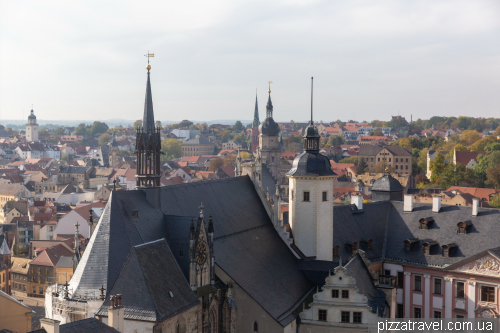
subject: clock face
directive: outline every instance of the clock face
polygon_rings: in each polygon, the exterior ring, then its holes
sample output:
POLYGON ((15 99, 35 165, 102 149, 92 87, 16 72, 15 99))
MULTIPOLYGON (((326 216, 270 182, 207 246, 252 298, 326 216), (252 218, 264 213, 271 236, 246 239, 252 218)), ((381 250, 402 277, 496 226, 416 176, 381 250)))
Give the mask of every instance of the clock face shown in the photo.
POLYGON ((205 242, 204 241, 200 241, 202 242, 199 242, 196 248, 195 256, 197 264, 201 265, 204 264, 207 258, 207 246, 205 242))

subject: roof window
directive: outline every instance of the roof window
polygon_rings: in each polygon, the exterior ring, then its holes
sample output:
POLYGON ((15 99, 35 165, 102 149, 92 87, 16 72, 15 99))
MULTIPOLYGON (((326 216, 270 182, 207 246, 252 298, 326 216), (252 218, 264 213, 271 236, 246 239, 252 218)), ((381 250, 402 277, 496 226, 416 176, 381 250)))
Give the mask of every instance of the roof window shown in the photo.
POLYGON ((434 222, 434 221, 433 217, 428 217, 424 218, 421 218, 419 221, 420 225, 419 229, 423 229, 428 230, 426 229, 431 229, 434 222))
POLYGON ((466 234, 471 231, 470 230, 472 226, 472 222, 469 219, 468 221, 460 222, 457 225, 457 233, 460 234, 466 234))

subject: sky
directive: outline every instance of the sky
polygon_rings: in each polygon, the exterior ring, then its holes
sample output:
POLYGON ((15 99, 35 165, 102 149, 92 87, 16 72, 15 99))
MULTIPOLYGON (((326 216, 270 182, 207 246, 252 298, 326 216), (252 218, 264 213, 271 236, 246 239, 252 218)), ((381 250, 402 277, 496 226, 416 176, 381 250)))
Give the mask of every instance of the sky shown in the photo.
POLYGON ((304 121, 310 117, 310 77, 314 76, 314 121, 389 119, 391 115, 427 119, 433 116, 451 116, 500 117, 500 0, 340 1, 299 0, 123 1, 94 0, 78 1, 0 1, 0 121, 26 118, 32 105, 39 120, 103 120, 117 118, 133 120, 142 118, 146 80, 147 52, 156 54, 151 60, 151 78, 155 120, 179 120, 253 119, 256 88, 261 121, 265 116, 268 81, 274 81, 271 85, 275 121, 304 121))

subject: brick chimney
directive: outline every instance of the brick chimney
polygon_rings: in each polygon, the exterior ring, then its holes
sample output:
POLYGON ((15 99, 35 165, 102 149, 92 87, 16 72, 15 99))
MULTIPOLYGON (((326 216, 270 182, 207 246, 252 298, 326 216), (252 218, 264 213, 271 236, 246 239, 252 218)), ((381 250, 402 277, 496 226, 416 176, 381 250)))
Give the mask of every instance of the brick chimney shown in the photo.
POLYGON ((120 332, 124 333, 124 309, 121 304, 122 300, 122 294, 115 295, 117 296, 111 295, 110 298, 110 307, 108 307, 108 326, 112 327, 120 332))
POLYGON ((48 333, 59 333, 59 327, 60 321, 46 318, 42 318, 41 320, 40 318, 40 324, 43 329, 48 333))

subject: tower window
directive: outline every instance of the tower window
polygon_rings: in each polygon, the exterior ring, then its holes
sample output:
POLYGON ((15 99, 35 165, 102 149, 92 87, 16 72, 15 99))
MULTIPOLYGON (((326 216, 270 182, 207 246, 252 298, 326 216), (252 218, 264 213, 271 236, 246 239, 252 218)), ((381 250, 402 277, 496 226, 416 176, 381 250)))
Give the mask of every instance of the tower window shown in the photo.
POLYGON ((349 297, 349 290, 342 290, 342 298, 344 299, 348 299, 349 297))
POLYGON ((310 192, 308 191, 304 191, 303 194, 303 201, 308 202, 310 201, 310 192))
POLYGON ((322 194, 322 201, 327 201, 327 191, 323 191, 322 194))

